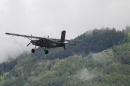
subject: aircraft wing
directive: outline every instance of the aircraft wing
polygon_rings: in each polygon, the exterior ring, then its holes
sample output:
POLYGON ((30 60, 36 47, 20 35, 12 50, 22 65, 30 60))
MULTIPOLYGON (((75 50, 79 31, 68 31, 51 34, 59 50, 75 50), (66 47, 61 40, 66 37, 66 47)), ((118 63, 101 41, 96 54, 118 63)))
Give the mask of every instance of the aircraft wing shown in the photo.
MULTIPOLYGON (((15 36, 17 36, 29 38, 33 38, 46 40, 52 41, 56 43, 63 43, 63 42, 59 42, 60 40, 61 39, 49 38, 42 37, 32 36, 24 35, 11 33, 6 33, 4 34, 15 36)), ((64 41, 69 42, 81 42, 83 41, 75 40, 67 40, 67 39, 64 41)), ((66 44, 68 43, 66 43, 64 42, 66 44)))
MULTIPOLYGON (((56 43, 61 43, 57 41, 60 41, 60 39, 50 38, 41 37, 33 36, 24 35, 11 33, 5 33, 5 34, 14 36, 18 36, 23 37, 30 38, 43 39, 44 41, 44 39, 55 42, 56 43)), ((64 41, 68 41, 70 40, 66 40, 64 41)))
MULTIPOLYGON (((57 43, 64 43, 62 42, 57 42, 61 40, 60 39, 50 38, 41 37, 33 36, 24 35, 11 33, 6 33, 4 34, 15 36, 17 36, 29 38, 33 38, 40 39, 47 40, 57 43)), ((70 40, 66 40, 64 41, 68 41, 70 40)))
POLYGON ((8 35, 19 36, 29 38, 34 38, 39 39, 43 39, 43 37, 39 37, 33 36, 23 35, 11 33, 4 33, 8 35))

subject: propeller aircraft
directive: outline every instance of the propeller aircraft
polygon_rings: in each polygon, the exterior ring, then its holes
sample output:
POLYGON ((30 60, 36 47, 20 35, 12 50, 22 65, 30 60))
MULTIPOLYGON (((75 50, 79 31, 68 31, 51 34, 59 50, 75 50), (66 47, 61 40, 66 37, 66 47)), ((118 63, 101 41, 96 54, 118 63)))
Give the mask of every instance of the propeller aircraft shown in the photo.
POLYGON ((81 42, 79 41, 78 41, 74 40, 76 41, 72 40, 65 40, 66 31, 65 30, 61 31, 61 38, 59 39, 49 38, 49 35, 48 38, 42 37, 38 37, 34 36, 30 35, 32 36, 24 35, 17 34, 11 33, 6 33, 4 34, 10 35, 24 37, 29 39, 30 41, 30 43, 26 45, 29 46, 30 44, 35 45, 35 49, 34 47, 31 51, 33 53, 37 50, 36 47, 37 46, 41 47, 45 52, 45 54, 48 54, 49 52, 47 49, 59 47, 63 47, 66 51, 66 49, 65 45, 68 44, 69 44, 69 42, 75 42, 73 43, 74 44, 70 43, 72 45, 76 45, 75 41, 76 42, 81 42), (37 40, 32 40, 32 38, 36 39, 37 40))

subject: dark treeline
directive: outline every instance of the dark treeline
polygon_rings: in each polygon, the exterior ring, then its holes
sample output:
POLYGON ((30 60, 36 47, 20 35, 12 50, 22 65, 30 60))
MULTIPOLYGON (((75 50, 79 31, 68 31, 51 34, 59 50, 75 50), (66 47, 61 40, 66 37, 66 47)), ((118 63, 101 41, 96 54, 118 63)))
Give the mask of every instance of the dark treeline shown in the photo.
POLYGON ((11 71, 9 70, 13 69, 13 67, 17 64, 17 60, 15 60, 8 62, 4 62, 0 64, 0 75, 1 75, 6 72, 11 71))
POLYGON ((23 57, 27 55, 26 54, 22 55, 22 54, 15 59, 9 60, 11 61, 1 63, 0 66, 0 75, 1 75, 6 72, 8 72, 13 69, 16 64, 17 64, 18 60, 21 60, 19 59, 23 57))
POLYGON ((84 35, 88 33, 85 33, 82 38, 82 36, 81 36, 77 39, 81 39, 84 40, 85 44, 86 43, 84 47, 83 45, 84 49, 84 50, 86 53, 87 54, 91 52, 99 52, 105 49, 112 47, 114 45, 115 45, 125 42, 123 41, 127 41, 125 34, 121 31, 117 31, 113 28, 114 29, 105 28, 107 29, 102 29, 98 30, 98 29, 93 30, 92 35, 85 36, 87 35, 84 35))

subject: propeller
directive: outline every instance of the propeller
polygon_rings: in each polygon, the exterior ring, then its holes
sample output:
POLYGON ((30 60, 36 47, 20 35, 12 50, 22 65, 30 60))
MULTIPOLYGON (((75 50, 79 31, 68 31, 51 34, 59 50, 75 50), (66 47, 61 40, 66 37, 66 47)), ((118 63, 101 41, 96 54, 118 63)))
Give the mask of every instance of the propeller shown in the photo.
POLYGON ((28 38, 30 41, 31 39, 30 43, 27 44, 28 47, 32 42, 32 35, 31 33, 31 38, 30 39, 28 38))
POLYGON ((26 45, 28 46, 32 43, 30 42, 30 43, 26 45))

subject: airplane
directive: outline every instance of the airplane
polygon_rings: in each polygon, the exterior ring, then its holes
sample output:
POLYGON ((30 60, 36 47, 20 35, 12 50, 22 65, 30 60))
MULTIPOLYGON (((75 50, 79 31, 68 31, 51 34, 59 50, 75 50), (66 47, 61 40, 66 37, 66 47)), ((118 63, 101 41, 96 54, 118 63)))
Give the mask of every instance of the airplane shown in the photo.
POLYGON ((36 49, 37 51, 36 46, 37 46, 41 47, 45 52, 45 54, 48 54, 49 52, 47 49, 59 47, 63 47, 65 51, 66 49, 65 45, 68 44, 70 44, 68 42, 75 42, 74 44, 70 43, 71 44, 69 45, 76 45, 76 42, 81 42, 82 41, 74 40, 65 40, 66 31, 64 30, 62 31, 61 32, 61 38, 59 39, 49 38, 49 35, 48 38, 42 37, 38 37, 34 36, 30 35, 32 36, 24 35, 17 34, 11 33, 6 33, 4 34, 10 35, 24 37, 29 39, 30 41, 30 43, 26 45, 29 46, 30 44, 35 45, 35 48, 30 51, 33 53, 35 53, 36 49), (32 38, 36 39, 38 40, 32 40, 32 38))

